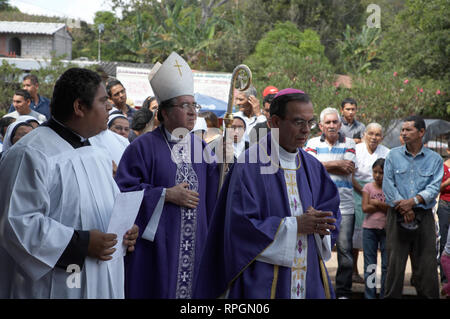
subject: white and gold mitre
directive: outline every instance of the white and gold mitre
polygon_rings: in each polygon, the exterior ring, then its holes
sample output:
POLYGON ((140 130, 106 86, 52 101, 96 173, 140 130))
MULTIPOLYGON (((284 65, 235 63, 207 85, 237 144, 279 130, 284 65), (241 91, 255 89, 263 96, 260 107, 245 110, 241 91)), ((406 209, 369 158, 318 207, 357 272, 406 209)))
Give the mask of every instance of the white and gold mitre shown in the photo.
POLYGON ((194 84, 192 71, 186 61, 181 56, 174 52, 172 52, 166 60, 162 64, 156 63, 149 75, 149 80, 153 91, 161 103, 162 102, 179 96, 190 95, 194 96, 194 84))

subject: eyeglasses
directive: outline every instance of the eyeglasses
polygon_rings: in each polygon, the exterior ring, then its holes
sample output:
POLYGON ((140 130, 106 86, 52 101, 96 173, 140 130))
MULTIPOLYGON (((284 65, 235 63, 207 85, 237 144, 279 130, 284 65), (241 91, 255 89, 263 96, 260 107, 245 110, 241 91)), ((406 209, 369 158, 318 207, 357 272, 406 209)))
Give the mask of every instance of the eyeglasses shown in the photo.
POLYGON ((124 130, 123 131, 127 132, 131 129, 128 127, 126 127, 118 125, 114 125, 110 128, 113 128, 119 131, 120 131, 124 130))
POLYGON ((174 104, 171 106, 175 107, 179 107, 185 110, 191 110, 193 109, 198 112, 201 108, 201 106, 195 102, 191 103, 184 102, 186 103, 178 104, 174 104))
POLYGON ((303 129, 307 127, 310 129, 312 129, 316 127, 317 125, 317 121, 314 119, 308 121, 301 119, 293 121, 292 122, 295 126, 299 128, 303 128, 303 129))

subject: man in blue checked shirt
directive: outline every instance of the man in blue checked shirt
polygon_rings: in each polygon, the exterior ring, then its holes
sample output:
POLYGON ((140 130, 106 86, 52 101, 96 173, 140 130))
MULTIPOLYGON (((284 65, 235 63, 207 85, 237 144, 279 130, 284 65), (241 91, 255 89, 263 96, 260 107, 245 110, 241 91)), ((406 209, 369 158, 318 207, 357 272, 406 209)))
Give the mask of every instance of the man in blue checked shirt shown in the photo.
POLYGON ((439 194, 441 181, 443 176, 443 161, 440 155, 423 146, 422 139, 426 130, 424 119, 418 116, 411 116, 403 120, 401 135, 405 143, 402 147, 393 148, 387 156, 384 168, 383 189, 386 198, 386 202, 390 207, 387 214, 386 231, 386 240, 388 259, 385 293, 385 298, 401 298, 402 294, 405 269, 408 256, 410 254, 412 266, 414 270, 415 286, 419 297, 426 298, 439 298, 439 285, 437 269, 437 260, 435 224, 432 209, 436 203, 436 198, 439 194))

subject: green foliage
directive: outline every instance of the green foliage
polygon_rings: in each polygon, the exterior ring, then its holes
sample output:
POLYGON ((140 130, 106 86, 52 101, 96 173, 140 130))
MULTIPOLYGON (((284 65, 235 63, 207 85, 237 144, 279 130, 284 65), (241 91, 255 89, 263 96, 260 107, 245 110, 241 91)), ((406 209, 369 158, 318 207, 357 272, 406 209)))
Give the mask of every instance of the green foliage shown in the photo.
MULTIPOLYGON (((348 96, 358 100, 358 109, 359 119, 366 124, 375 121, 385 126, 394 118, 401 118, 411 114, 417 114, 427 117, 450 118, 447 110, 449 103, 449 85, 443 81, 409 78, 403 71, 395 72, 374 69, 370 73, 364 72, 363 62, 356 69, 357 73, 351 73, 352 81, 350 89, 337 84, 337 77, 324 54, 324 49, 319 40, 317 33, 307 30, 300 32, 292 23, 279 23, 258 42, 254 53, 245 61, 254 72, 254 84, 261 91, 266 85, 273 85, 279 88, 293 87, 303 90, 311 96, 317 117, 321 110, 329 106, 339 108, 341 101, 348 96)), ((370 37, 366 35, 360 35, 359 45, 366 43, 372 43, 375 36, 370 37)), ((367 55, 360 54, 367 59, 367 55)), ((362 50, 360 52, 371 52, 362 50)))
POLYGON ((336 48, 338 40, 342 38, 342 34, 345 30, 347 25, 354 27, 359 27, 364 23, 367 15, 365 11, 365 7, 360 0, 348 1, 318 0, 286 0, 266 1, 260 0, 266 3, 265 9, 270 13, 272 21, 292 21, 300 30, 311 29, 317 32, 320 36, 321 42, 325 47, 325 53, 329 61, 334 64, 339 56, 339 52, 336 48))
POLYGON ((348 74, 348 73, 355 74, 361 74, 368 73, 376 67, 376 63, 379 62, 378 56, 379 46, 379 41, 381 33, 381 28, 368 28, 367 26, 363 26, 362 31, 355 35, 348 24, 346 30, 343 34, 345 38, 338 43, 338 48, 340 52, 339 67, 341 72, 348 74))
MULTIPOLYGON (((254 52, 245 62, 252 70, 256 79, 261 80, 268 79, 270 73, 278 71, 275 69, 284 63, 292 64, 292 57, 296 60, 302 60, 308 57, 315 59, 319 59, 323 64, 324 68, 330 66, 324 52, 324 48, 320 42, 319 36, 315 31, 309 30, 302 32, 292 22, 276 23, 274 29, 268 32, 258 43, 254 52)), ((288 77, 292 79, 297 76, 293 74, 301 74, 302 70, 294 65, 294 68, 288 67, 280 71, 288 77)))
POLYGON ((8 0, 0 0, 0 11, 6 11, 11 13, 12 12, 19 12, 19 10, 15 7, 10 5, 8 0))
POLYGON ((32 72, 34 74, 38 77, 39 81, 39 90, 40 94, 49 98, 53 95, 53 89, 56 81, 62 73, 63 73, 68 69, 74 67, 78 67, 78 65, 71 63, 63 63, 62 61, 66 57, 56 57, 53 53, 51 59, 44 59, 45 63, 40 63, 40 68, 32 72))
MULTIPOLYGON (((49 98, 53 95, 53 88, 58 77, 68 69, 74 67, 79 67, 75 64, 71 63, 63 63, 62 60, 65 57, 57 57, 52 53, 52 58, 45 61, 45 63, 40 64, 41 67, 37 70, 33 70, 31 73, 36 75, 39 80, 39 94, 40 94, 49 98)), ((14 91, 22 87, 22 79, 26 74, 20 69, 10 64, 4 59, 0 68, 0 112, 6 112, 11 104, 14 91)), ((96 64, 85 68, 87 68, 95 71, 96 64)))
MULTIPOLYGON (((173 51, 180 53, 194 69, 231 72, 235 66, 244 62, 253 70, 255 86, 261 91, 266 85, 274 85, 280 88, 293 87, 306 90, 311 96, 318 114, 326 106, 339 107, 341 99, 351 96, 360 103, 360 119, 364 122, 377 121, 383 124, 389 119, 414 113, 429 117, 448 118, 450 113, 449 94, 450 90, 449 61, 450 45, 449 22, 450 2, 446 0, 379 0, 375 3, 381 7, 381 29, 369 29, 365 26, 369 13, 365 10, 372 0, 341 1, 329 0, 263 0, 241 1, 195 0, 109 0, 114 9, 120 9, 121 17, 112 12, 98 11, 92 26, 81 21, 81 28, 71 30, 73 37, 73 57, 86 57, 96 61, 98 50, 98 24, 103 23, 106 30, 100 35, 102 61, 161 62, 173 51), (351 89, 338 87, 336 73, 349 75, 353 80, 351 89)), ((0 20, 63 22, 62 19, 26 15, 19 12, 0 11, 0 20)), ((48 78, 50 82, 63 67, 55 65, 54 73, 43 73, 39 76, 48 78)), ((51 96, 51 84, 47 89, 46 95, 51 96)), ((2 75, 9 76, 11 71, 5 71, 2 75)), ((0 0, 0 6, 8 1, 0 0)))
POLYGON ((389 72, 378 70, 363 76, 355 77, 352 82, 352 89, 347 89, 339 88, 338 92, 343 98, 349 96, 355 98, 358 102, 358 109, 359 119, 366 123, 377 122, 385 127, 393 119, 400 119, 412 114, 416 114, 428 118, 435 118, 450 119, 449 113, 447 113, 446 106, 449 101, 449 97, 448 90, 444 91, 446 86, 445 82, 433 80, 420 80, 412 78, 408 78, 404 73, 398 72, 389 72))
POLYGON ((15 90, 20 88, 20 83, 19 85, 20 78, 22 74, 22 70, 14 66, 3 60, 0 69, 0 112, 7 109, 12 101, 12 97, 15 90))
POLYGON ((408 0, 404 10, 397 15, 395 22, 383 37, 381 48, 382 57, 385 69, 391 69, 395 68, 405 72, 410 76, 418 78, 425 77, 429 77, 438 80, 445 80, 450 81, 450 60, 448 59, 450 52, 450 2, 447 0, 408 0))
POLYGON ((65 21, 66 20, 58 17, 52 17, 36 15, 29 15, 21 12, 16 8, 13 9, 9 10, 8 9, 4 10, 0 9, 0 21, 15 21, 38 22, 49 22, 60 23, 65 21))

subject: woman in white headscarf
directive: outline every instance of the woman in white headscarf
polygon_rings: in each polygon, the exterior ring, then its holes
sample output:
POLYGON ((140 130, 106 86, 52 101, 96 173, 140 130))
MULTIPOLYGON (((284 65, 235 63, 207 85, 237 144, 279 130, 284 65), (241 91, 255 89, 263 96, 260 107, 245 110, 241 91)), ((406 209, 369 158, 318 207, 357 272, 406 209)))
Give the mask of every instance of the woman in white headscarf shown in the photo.
POLYGON ((126 116, 121 113, 114 113, 114 112, 109 115, 108 126, 108 128, 115 133, 116 133, 128 139, 130 131, 130 124, 126 116))
POLYGON ((240 155, 240 154, 246 150, 249 146, 249 142, 245 141, 244 134, 246 132, 247 124, 244 118, 240 116, 234 114, 233 118, 233 122, 231 127, 232 131, 233 139, 233 147, 235 160, 235 162, 240 155))
POLYGON ((34 128, 30 122, 37 120, 33 117, 29 116, 19 116, 17 120, 9 125, 6 131, 3 141, 3 147, 2 154, 5 152, 24 136, 30 132, 34 128))

